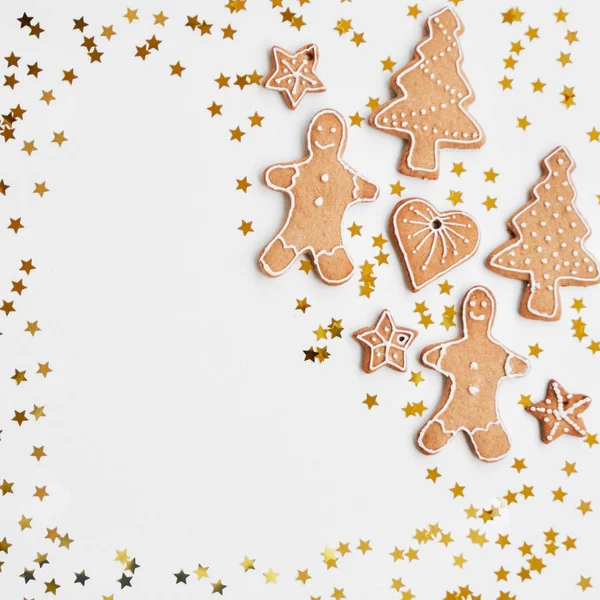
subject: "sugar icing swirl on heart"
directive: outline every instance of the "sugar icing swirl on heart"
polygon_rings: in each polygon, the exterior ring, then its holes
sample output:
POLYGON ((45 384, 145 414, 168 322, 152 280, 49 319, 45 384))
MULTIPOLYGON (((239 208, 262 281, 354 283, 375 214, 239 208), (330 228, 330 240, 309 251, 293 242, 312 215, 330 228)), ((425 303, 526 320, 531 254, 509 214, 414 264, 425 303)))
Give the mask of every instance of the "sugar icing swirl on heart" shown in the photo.
POLYGON ((431 238, 431 248, 421 268, 424 272, 428 267, 439 240, 442 251, 441 264, 445 264, 449 250, 454 257, 460 255, 456 244, 469 244, 470 239, 460 232, 462 228, 464 233, 473 226, 469 224, 456 222, 456 214, 436 216, 428 207, 424 207, 425 214, 414 205, 410 205, 409 209, 416 217, 412 219, 404 217, 403 223, 410 223, 424 226, 413 233, 407 235, 407 239, 421 238, 416 247, 412 250, 412 254, 416 254, 423 245, 431 238))
POLYGON ((479 230, 477 224, 467 213, 453 210, 441 213, 428 201, 418 198, 412 198, 399 202, 392 216, 393 233, 400 249, 413 291, 416 291, 444 273, 457 266, 472 256, 477 250, 479 243, 479 230))

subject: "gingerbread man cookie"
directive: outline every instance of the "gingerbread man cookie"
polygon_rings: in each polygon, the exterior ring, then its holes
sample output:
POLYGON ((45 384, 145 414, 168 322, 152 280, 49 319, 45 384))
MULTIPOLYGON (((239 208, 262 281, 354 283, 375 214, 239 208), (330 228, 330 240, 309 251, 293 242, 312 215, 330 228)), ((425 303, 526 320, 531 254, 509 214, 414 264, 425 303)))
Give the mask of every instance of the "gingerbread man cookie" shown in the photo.
POLYGON ((285 192, 290 198, 289 212, 284 224, 277 235, 262 251, 259 258, 259 265, 267 275, 275 277, 287 271, 295 260, 302 254, 309 255, 320 278, 327 284, 334 285, 343 283, 351 277, 354 266, 343 244, 342 235, 343 218, 347 208, 355 203, 374 201, 378 195, 378 187, 360 176, 344 162, 343 157, 347 136, 347 128, 344 118, 336 111, 328 109, 316 114, 310 122, 307 135, 308 154, 299 161, 273 165, 264 172, 265 184, 272 189, 285 192))
POLYGON ((542 441, 548 444, 564 434, 580 437, 585 437, 587 433, 581 414, 588 408, 591 401, 589 397, 581 394, 569 394, 556 380, 551 380, 548 385, 545 399, 541 401, 526 407, 526 410, 540 421, 542 441))
POLYGON ((471 258, 478 249, 480 237, 477 223, 465 212, 452 210, 440 213, 431 203, 419 198, 409 198, 398 202, 391 216, 391 230, 401 252, 403 262, 407 272, 410 289, 415 293, 432 281, 471 258))
POLYGON ((318 47, 314 44, 310 44, 301 48, 294 54, 276 46, 272 48, 273 64, 272 70, 266 77, 262 83, 265 88, 282 92, 284 99, 293 111, 308 92, 322 92, 326 89, 315 71, 318 63, 318 47))
POLYGON ((481 460, 489 462, 499 460, 507 454, 510 448, 509 438, 499 417, 497 406, 497 391, 502 380, 508 377, 522 376, 528 372, 529 362, 511 351, 494 339, 491 332, 495 315, 496 303, 491 291, 484 287, 477 286, 470 289, 463 300, 462 315, 464 331, 462 337, 449 342, 428 346, 422 352, 421 359, 423 364, 447 376, 444 394, 437 410, 421 430, 418 436, 418 446, 426 454, 437 454, 460 430, 466 433, 476 454, 481 460))
POLYGON ((510 218, 507 229, 515 236, 488 255, 487 264, 491 270, 506 277, 528 281, 521 303, 520 314, 527 318, 551 321, 560 319, 561 312, 559 291, 561 286, 588 286, 600 283, 600 269, 597 261, 585 248, 584 242, 590 235, 589 227, 575 206, 576 193, 570 176, 575 164, 566 148, 558 147, 543 160, 542 165, 545 173, 532 190, 530 201, 510 218))
POLYGON ((385 365, 401 372, 406 372, 405 352, 411 346, 418 334, 415 330, 402 327, 397 327, 389 310, 383 310, 375 325, 371 327, 366 327, 354 332, 353 336, 364 346, 363 369, 366 373, 372 373, 385 365))
POLYGON ((392 76, 391 84, 398 97, 382 105, 370 117, 370 124, 377 129, 408 140, 398 168, 402 174, 428 179, 437 179, 439 172, 439 150, 444 147, 465 148, 480 148, 486 139, 479 125, 466 109, 473 101, 475 96, 462 70, 463 55, 457 39, 463 32, 462 23, 454 10, 449 7, 432 14, 427 21, 428 36, 416 46, 413 61, 392 76))

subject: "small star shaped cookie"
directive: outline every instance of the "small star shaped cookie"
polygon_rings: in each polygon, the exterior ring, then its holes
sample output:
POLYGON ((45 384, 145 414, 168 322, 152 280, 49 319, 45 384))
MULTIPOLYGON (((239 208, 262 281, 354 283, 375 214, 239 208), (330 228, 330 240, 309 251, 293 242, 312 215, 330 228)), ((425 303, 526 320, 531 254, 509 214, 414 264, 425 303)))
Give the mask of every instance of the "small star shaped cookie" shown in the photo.
POLYGON ((541 401, 526 407, 526 410, 540 421, 542 440, 546 445, 564 434, 580 437, 585 437, 587 433, 581 415, 588 407, 591 401, 589 397, 581 394, 569 394, 556 380, 551 380, 548 385, 545 399, 541 401))
POLYGON ((367 327, 356 331, 353 335, 365 348, 363 363, 363 368, 366 373, 371 373, 386 365, 401 372, 406 372, 405 352, 413 342, 418 334, 415 330, 396 326, 389 310, 383 310, 374 327, 367 327))
POLYGON ((281 91, 288 106, 294 111, 307 92, 323 92, 326 88, 315 72, 318 62, 318 47, 314 44, 310 44, 301 48, 295 53, 291 53, 276 46, 272 47, 273 67, 271 71, 266 77, 263 83, 264 88, 281 91))

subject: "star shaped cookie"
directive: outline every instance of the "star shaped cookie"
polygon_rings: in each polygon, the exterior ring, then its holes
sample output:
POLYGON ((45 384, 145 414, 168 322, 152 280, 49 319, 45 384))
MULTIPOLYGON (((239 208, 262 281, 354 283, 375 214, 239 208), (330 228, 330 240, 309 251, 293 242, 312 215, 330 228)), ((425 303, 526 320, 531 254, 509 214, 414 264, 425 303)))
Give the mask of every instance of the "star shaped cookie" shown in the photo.
POLYGON ((363 368, 366 373, 371 373, 384 366, 388 366, 400 372, 406 372, 405 352, 413 342, 418 334, 415 330, 396 326, 389 310, 383 310, 374 327, 367 327, 356 331, 353 335, 365 348, 363 360, 363 368))
POLYGON ((588 407, 591 401, 589 397, 581 394, 569 394, 556 380, 551 380, 548 385, 545 399, 541 401, 526 407, 526 410, 540 421, 542 440, 546 445, 564 434, 580 437, 584 437, 587 433, 581 415, 588 407))
POLYGON ((295 54, 276 46, 272 47, 273 65, 272 69, 263 82, 264 88, 281 91, 289 107, 294 111, 307 92, 323 92, 326 88, 315 72, 318 62, 318 47, 314 44, 309 44, 299 49, 295 54))

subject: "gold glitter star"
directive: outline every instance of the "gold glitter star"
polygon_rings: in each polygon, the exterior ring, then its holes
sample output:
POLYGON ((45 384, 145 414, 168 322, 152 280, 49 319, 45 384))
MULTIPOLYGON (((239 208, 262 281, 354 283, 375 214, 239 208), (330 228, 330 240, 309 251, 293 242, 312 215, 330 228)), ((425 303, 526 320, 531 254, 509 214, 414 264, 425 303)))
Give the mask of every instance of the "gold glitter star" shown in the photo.
POLYGON ((354 33, 351 39, 351 42, 356 43, 354 44, 358 47, 362 44, 367 42, 364 38, 364 33, 362 33, 354 32, 354 33))
POLYGON ((533 356, 537 358, 539 358, 540 354, 544 351, 543 350, 537 343, 534 345, 529 345, 529 356, 533 356))
POLYGON ((350 116, 350 122, 351 126, 356 126, 361 127, 361 123, 365 120, 357 111, 355 114, 350 116))
POLYGON ((373 407, 378 405, 377 399, 377 395, 371 395, 367 393, 365 399, 362 403, 366 405, 367 406, 370 411, 373 407))
POLYGON ((571 64, 572 62, 570 53, 566 53, 560 52, 560 53, 559 57, 555 60, 561 64, 563 68, 568 64, 571 64))
POLYGON ((543 82, 538 78, 535 82, 531 82, 531 84, 533 88, 533 93, 534 93, 538 92, 543 93, 543 89, 546 85, 547 84, 543 82))
POLYGON ((395 195, 401 197, 402 193, 406 188, 405 187, 401 185, 400 181, 395 182, 397 183, 390 184, 390 188, 391 188, 390 194, 395 195))
POLYGON ((463 161, 458 163, 453 163, 453 166, 450 172, 456 174, 459 178, 462 174, 462 173, 466 172, 466 170, 463 165, 463 161))
POLYGON ((512 87, 513 79, 507 78, 509 77, 504 76, 502 80, 498 81, 498 82, 502 87, 503 91, 507 89, 512 89, 512 87))
POLYGON ((40 502, 44 500, 45 497, 49 496, 49 495, 46 490, 47 486, 43 486, 39 487, 38 486, 34 486, 36 491, 34 492, 33 497, 37 497, 40 501, 40 502))
POLYGON ((177 63, 169 65, 171 70, 171 76, 178 75, 176 76, 181 77, 183 72, 186 69, 180 63, 180 61, 177 61, 177 63))
POLYGON ((133 9, 127 8, 126 14, 122 16, 128 20, 130 24, 134 21, 139 19, 138 14, 138 9, 133 9))
POLYGON ((253 222, 251 221, 246 221, 242 220, 241 224, 237 229, 241 231, 243 233, 244 237, 250 233, 254 231, 252 227, 253 222))
POLYGON ((462 196, 462 192, 460 191, 450 190, 449 195, 447 199, 451 202, 453 206, 457 206, 459 204, 463 202, 462 196))
POLYGON ((556 22, 566 22, 566 19, 568 15, 568 13, 564 12, 561 7, 557 12, 553 13, 556 18, 556 22))
POLYGON ((262 121, 263 121, 265 117, 261 116, 256 112, 255 113, 247 118, 250 120, 251 126, 252 127, 256 127, 254 126, 262 127, 262 121))
POLYGON ((532 41, 535 39, 539 39, 539 28, 534 28, 530 26, 525 33, 525 35, 530 39, 528 40, 532 41))
POLYGON ((436 482, 439 477, 441 477, 441 475, 439 472, 437 467, 435 467, 432 469, 427 468, 427 474, 426 479, 430 480, 434 483, 436 482))
POLYGON ((517 118, 517 128, 522 128, 525 132, 526 128, 532 124, 528 121, 527 116, 517 118))
POLYGON ((269 568, 269 570, 263 574, 265 578, 265 583, 277 583, 277 578, 280 574, 272 570, 274 569, 269 568))
POLYGON ((457 483, 455 483, 455 485, 449 490, 453 493, 453 498, 462 497, 464 497, 464 494, 465 486, 462 486, 457 483))
POLYGON ((354 221, 351 226, 347 228, 350 233, 351 233, 351 237, 357 236, 361 236, 362 225, 357 225, 354 221))
POLYGON ((494 209, 498 208, 496 204, 497 198, 492 198, 490 195, 486 196, 486 200, 481 203, 486 207, 486 208, 488 212, 493 209, 494 209))
POLYGON ((393 72, 394 67, 397 63, 391 59, 392 58, 388 56, 388 58, 380 61, 382 64, 382 70, 384 71, 388 71, 393 72))
POLYGON ((299 310, 304 314, 308 308, 310 308, 311 305, 307 302, 307 298, 306 297, 302 299, 296 299, 296 306, 295 310, 299 310))
POLYGON ((408 11, 407 16, 412 17, 416 19, 418 15, 422 13, 423 12, 419 9, 418 4, 415 4, 411 6, 409 5, 408 7, 408 11))

